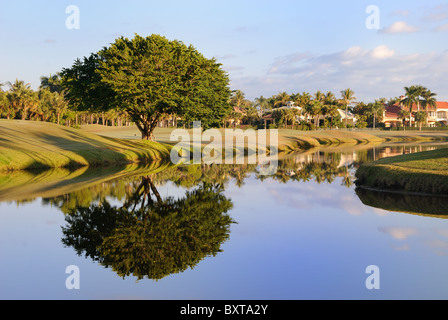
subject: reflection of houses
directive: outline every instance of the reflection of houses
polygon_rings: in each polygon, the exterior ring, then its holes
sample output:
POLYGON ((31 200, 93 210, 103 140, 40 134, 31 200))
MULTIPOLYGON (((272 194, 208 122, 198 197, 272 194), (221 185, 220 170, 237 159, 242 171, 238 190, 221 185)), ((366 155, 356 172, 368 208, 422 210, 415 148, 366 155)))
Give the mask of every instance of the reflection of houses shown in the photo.
MULTIPOLYGON (((428 112, 428 125, 433 128, 438 123, 441 125, 448 125, 448 102, 436 101, 436 107, 428 106, 427 110, 420 105, 420 107, 416 105, 416 104, 412 106, 412 112, 423 111, 428 112)), ((403 106, 400 103, 392 105, 386 106, 383 116, 383 121, 386 127, 394 127, 402 125, 403 121, 398 117, 400 110, 405 110, 409 111, 411 109, 409 107, 403 106)), ((413 116, 410 117, 413 124, 415 120, 413 116)), ((409 126, 409 117, 405 121, 409 126)))

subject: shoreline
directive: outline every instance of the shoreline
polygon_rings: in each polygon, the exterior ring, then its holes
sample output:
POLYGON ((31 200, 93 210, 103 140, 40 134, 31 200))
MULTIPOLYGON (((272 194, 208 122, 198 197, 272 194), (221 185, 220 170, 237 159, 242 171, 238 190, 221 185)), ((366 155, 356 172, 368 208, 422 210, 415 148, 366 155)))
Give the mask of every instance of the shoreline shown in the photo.
MULTIPOLYGON (((175 143, 170 141, 170 134, 173 129, 158 128, 155 134, 158 142, 145 141, 137 138, 136 128, 128 127, 105 127, 98 125, 90 125, 86 128, 76 129, 60 126, 55 124, 32 121, 12 120, 0 120, 0 172, 5 172, 19 170, 42 170, 56 168, 106 167, 108 166, 138 163, 142 164, 163 161, 170 161, 170 151, 175 143)), ((448 142, 448 132, 373 132, 341 130, 327 130, 305 131, 282 129, 279 133, 279 154, 286 154, 296 152, 301 152, 316 148, 327 148, 345 146, 369 145, 378 146, 386 143, 431 142, 448 142)))
POLYGON ((355 183, 357 187, 366 188, 388 192, 398 192, 410 194, 433 195, 448 195, 448 148, 442 149, 434 150, 396 156, 382 159, 368 163, 362 164, 357 170, 355 174, 356 179, 355 183))

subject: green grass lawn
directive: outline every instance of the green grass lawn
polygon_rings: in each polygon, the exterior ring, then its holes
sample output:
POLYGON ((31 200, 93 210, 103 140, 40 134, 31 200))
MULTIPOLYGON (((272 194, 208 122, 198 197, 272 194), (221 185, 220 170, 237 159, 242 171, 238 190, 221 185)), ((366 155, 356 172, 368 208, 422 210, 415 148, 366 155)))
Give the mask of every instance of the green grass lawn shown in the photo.
MULTIPOLYGON (((380 144, 386 142, 436 141, 448 141, 448 132, 421 132, 411 131, 407 132, 387 131, 359 131, 337 130, 325 130, 305 131, 286 129, 279 129, 279 151, 289 151, 302 150, 316 147, 331 146, 346 144, 348 145, 367 144, 380 144)), ((85 125, 80 129, 84 132, 93 133, 108 137, 127 139, 141 139, 141 134, 135 126, 125 127, 107 127, 99 125, 85 125)), ((154 133, 157 141, 168 144, 176 144, 170 140, 170 134, 175 129, 169 128, 156 128, 154 133)), ((226 129, 219 129, 223 137, 226 129)), ((192 136, 192 130, 189 131, 192 136)))
POLYGON ((356 176, 356 185, 361 186, 387 190, 437 194, 448 195, 448 148, 415 153, 380 159, 380 160, 364 164, 357 169, 356 176))
MULTIPOLYGON (((173 129, 167 128, 156 128, 155 135, 157 142, 143 141, 139 131, 135 126, 125 127, 109 127, 98 125, 88 125, 75 129, 44 122, 11 120, 0 120, 0 171, 22 169, 75 167, 86 166, 99 166, 117 164, 156 161, 163 159, 169 160, 170 147, 178 142, 169 140, 173 129)), ((411 141, 447 141, 448 133, 444 132, 414 132, 364 131, 329 130, 303 131, 279 129, 279 144, 278 148, 280 152, 292 152, 315 148, 357 145, 380 144, 384 142, 411 141)), ((224 138, 225 129, 219 129, 224 138)), ((209 143, 203 141, 203 146, 209 143)))
POLYGON ((140 162, 157 161, 164 159, 169 159, 169 147, 163 144, 148 141, 136 140, 129 140, 103 136, 50 123, 28 121, 6 120, 0 120, 0 171, 21 169, 54 168, 90 166, 99 166, 140 162))

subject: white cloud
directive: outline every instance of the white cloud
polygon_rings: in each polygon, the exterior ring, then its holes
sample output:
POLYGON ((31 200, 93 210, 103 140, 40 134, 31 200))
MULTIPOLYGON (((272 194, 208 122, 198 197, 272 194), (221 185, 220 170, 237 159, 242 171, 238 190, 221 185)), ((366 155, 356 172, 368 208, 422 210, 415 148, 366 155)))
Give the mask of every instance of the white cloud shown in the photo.
POLYGON ((371 53, 371 56, 376 59, 382 59, 391 58, 394 54, 394 50, 387 48, 389 47, 382 45, 384 46, 379 46, 373 49, 371 53))
POLYGON ((388 27, 379 30, 379 33, 386 34, 393 34, 410 33, 414 33, 420 30, 417 27, 409 25, 407 22, 403 21, 397 21, 388 27))
POLYGON ((446 70, 448 70, 448 51, 438 52, 403 54, 388 46, 383 45, 369 50, 358 46, 354 46, 341 52, 319 55, 300 53, 279 57, 267 68, 267 72, 258 76, 232 77, 232 85, 244 91, 249 98, 272 95, 282 91, 293 92, 307 91, 313 93, 318 90, 325 91, 332 91, 336 93, 347 88, 354 90, 359 101, 372 101, 376 98, 383 97, 388 98, 398 96, 403 93, 404 87, 414 84, 422 84, 438 94, 437 100, 448 101, 448 93, 446 89, 446 70))
POLYGON ((433 31, 438 32, 447 32, 448 30, 448 23, 442 25, 440 25, 434 28, 433 31))
POLYGON ((448 6, 447 4, 443 5, 444 4, 433 7, 423 18, 423 20, 427 21, 434 22, 442 21, 448 19, 448 6))
POLYGON ((390 14, 393 16, 395 16, 400 15, 406 17, 408 17, 410 13, 410 11, 408 10, 396 10, 390 14))

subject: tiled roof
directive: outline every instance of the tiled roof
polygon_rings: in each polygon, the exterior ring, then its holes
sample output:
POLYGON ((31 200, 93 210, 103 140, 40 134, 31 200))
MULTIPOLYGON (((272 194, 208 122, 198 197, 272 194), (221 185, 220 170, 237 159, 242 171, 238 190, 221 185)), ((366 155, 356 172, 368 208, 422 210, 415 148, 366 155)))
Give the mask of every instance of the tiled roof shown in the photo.
MULTIPOLYGON (((393 104, 395 105, 387 106, 385 108, 385 117, 390 118, 396 118, 398 114, 398 113, 402 108, 397 104, 393 104)), ((448 102, 442 101, 437 101, 437 109, 448 109, 448 102)), ((415 112, 417 111, 417 106, 415 103, 412 107, 412 111, 415 112)), ((429 111, 434 110, 436 110, 432 107, 428 108, 429 111)), ((423 111, 425 110, 420 104, 420 110, 423 111)), ((408 110, 411 108, 407 107, 402 107, 404 108, 402 109, 408 110)))

